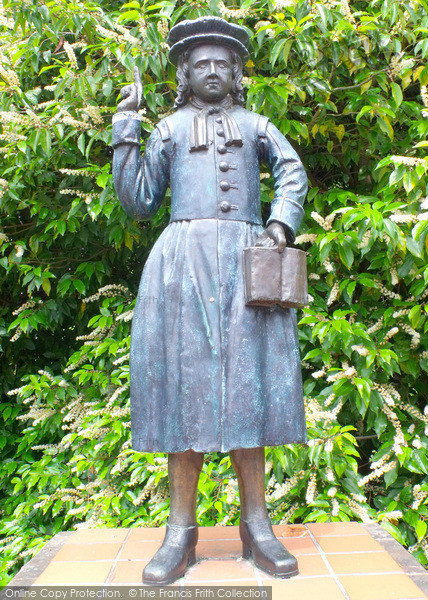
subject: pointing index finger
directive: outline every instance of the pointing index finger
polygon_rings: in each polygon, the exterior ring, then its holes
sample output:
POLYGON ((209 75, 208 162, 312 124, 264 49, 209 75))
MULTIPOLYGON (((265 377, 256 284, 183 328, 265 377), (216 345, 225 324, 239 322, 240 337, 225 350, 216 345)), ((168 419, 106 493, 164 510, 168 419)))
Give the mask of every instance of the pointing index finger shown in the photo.
POLYGON ((137 66, 134 66, 133 70, 134 76, 134 81, 136 85, 140 88, 142 87, 142 83, 140 74, 139 70, 137 66))

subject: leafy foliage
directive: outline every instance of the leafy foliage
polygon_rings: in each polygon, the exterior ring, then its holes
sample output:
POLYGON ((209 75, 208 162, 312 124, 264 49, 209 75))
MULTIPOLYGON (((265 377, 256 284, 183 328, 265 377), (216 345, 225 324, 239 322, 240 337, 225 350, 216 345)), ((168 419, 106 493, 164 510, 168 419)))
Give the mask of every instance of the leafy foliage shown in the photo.
MULTIPOLYGON (((244 1, 240 6, 202 0, 118 3, 95 0, 42 2, 5 0, 0 5, 0 152, 2 156, 0 187, 0 277, 1 285, 0 324, 2 395, 0 407, 0 497, 3 583, 56 532, 78 526, 128 526, 164 523, 168 509, 166 458, 133 452, 129 438, 128 374, 129 328, 141 267, 154 240, 168 221, 167 201, 152 224, 137 225, 124 215, 114 194, 110 172, 111 115, 115 109, 118 91, 138 65, 144 77, 143 127, 147 133, 172 106, 175 82, 164 39, 169 27, 181 19, 216 13, 245 26, 253 35, 254 54, 246 66, 247 107, 270 117, 299 151, 311 181, 303 230, 296 242, 308 252, 311 305, 301 313, 300 328, 310 445, 267 449, 267 498, 274 521, 373 519, 380 522, 424 564, 428 562, 427 525, 428 506, 427 311, 428 202, 425 152, 428 128, 427 5, 423 0, 374 0, 370 2, 269 0, 244 1)), ((237 483, 227 456, 213 454, 206 462, 200 485, 199 520, 201 524, 235 523, 238 517, 237 483)), ((268 174, 262 173, 262 196, 267 213, 273 186, 268 174)))

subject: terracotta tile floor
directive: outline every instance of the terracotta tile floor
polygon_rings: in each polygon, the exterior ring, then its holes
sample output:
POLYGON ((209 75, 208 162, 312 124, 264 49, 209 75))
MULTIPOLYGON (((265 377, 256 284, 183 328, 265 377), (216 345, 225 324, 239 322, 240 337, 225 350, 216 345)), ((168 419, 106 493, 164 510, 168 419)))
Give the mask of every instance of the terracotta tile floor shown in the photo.
MULTIPOLYGON (((197 555, 198 561, 176 585, 184 586, 207 585, 247 585, 272 587, 273 600, 428 600, 428 574, 384 531, 377 525, 366 526, 352 522, 299 525, 279 525, 274 527, 278 539, 298 558, 300 575, 288 580, 276 579, 264 573, 242 558, 238 527, 200 527, 197 555)), ((18 574, 12 584, 34 585, 61 584, 122 584, 141 585, 142 570, 161 543, 165 528, 139 528, 135 529, 95 529, 59 534, 18 574)))

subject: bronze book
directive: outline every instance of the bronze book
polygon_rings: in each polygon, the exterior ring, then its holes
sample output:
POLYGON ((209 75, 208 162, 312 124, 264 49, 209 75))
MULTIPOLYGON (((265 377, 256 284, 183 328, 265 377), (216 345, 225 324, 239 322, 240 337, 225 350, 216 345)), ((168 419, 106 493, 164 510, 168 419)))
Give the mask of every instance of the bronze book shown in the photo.
POLYGON ((246 304, 250 306, 268 306, 279 305, 284 308, 302 308, 308 304, 306 253, 301 250, 286 247, 281 254, 276 248, 254 247, 249 247, 243 249, 243 265, 245 294, 246 304))

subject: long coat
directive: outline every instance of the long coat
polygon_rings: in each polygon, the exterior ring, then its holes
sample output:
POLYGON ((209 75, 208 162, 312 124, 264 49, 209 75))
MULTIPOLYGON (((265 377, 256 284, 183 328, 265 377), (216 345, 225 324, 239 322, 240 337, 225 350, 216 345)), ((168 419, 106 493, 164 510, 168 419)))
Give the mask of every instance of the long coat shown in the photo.
POLYGON ((190 448, 201 452, 218 451, 306 441, 301 373, 295 310, 245 306, 242 265, 242 249, 253 244, 263 230, 260 207, 259 164, 264 161, 271 170, 276 185, 269 221, 279 221, 284 225, 289 243, 293 241, 303 213, 302 205, 307 191, 307 178, 298 156, 284 137, 268 119, 235 105, 226 112, 241 133, 240 143, 226 143, 222 114, 207 114, 205 123, 206 147, 192 152, 190 136, 199 109, 189 104, 160 122, 149 138, 144 156, 140 155, 140 125, 135 113, 118 113, 113 123, 114 181, 119 200, 126 212, 137 219, 149 219, 157 212, 169 185, 171 189, 171 221, 155 244, 144 268, 134 314, 131 341, 131 414, 133 447, 139 451, 181 452, 190 448))

